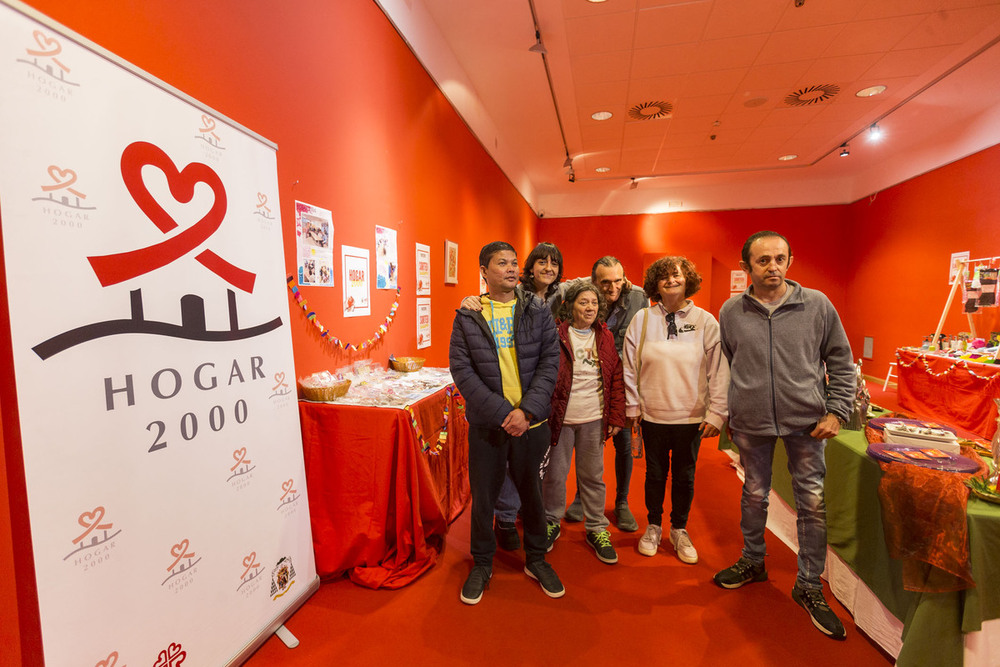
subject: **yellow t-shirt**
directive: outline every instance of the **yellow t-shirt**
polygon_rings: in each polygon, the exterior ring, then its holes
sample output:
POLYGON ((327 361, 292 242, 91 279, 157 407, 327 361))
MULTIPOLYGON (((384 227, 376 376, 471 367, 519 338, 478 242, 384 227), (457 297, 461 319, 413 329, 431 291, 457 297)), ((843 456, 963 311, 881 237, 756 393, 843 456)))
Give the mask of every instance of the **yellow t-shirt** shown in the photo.
POLYGON ((513 407, 518 408, 522 397, 522 389, 517 364, 516 351, 514 345, 513 320, 516 298, 506 303, 497 302, 484 295, 481 299, 483 314, 491 329, 497 348, 502 379, 503 395, 513 407))

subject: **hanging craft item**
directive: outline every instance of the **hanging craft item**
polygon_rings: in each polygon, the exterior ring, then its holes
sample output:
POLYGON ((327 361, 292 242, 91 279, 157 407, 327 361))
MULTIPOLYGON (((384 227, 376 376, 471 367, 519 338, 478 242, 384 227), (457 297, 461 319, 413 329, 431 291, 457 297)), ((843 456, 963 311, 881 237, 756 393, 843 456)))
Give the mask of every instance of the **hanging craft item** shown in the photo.
POLYGON ((415 414, 410 405, 406 405, 403 409, 410 418, 410 422, 422 452, 432 455, 440 455, 447 438, 450 415, 449 407, 452 401, 452 397, 457 391, 456 385, 450 384, 445 388, 446 397, 444 408, 444 422, 436 442, 432 442, 432 440, 423 435, 417 422, 415 414))
POLYGON ((399 297, 401 293, 401 288, 396 288, 396 297, 385 320, 380 324, 372 337, 359 344, 349 343, 331 335, 331 331, 319 322, 314 311, 310 311, 306 300, 300 293, 294 276, 288 276, 287 283, 294 299, 307 314, 307 319, 315 325, 320 332, 321 337, 342 350, 353 351, 364 350, 376 344, 386 333, 394 318, 399 306, 399 297))

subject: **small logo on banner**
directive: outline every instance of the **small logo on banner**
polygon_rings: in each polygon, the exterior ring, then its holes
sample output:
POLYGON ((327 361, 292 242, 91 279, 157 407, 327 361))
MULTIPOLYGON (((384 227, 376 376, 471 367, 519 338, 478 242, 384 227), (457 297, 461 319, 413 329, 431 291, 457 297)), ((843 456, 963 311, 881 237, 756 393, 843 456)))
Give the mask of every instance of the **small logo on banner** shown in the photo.
POLYGON ((252 552, 243 558, 242 565, 244 569, 240 578, 241 582, 237 588, 237 592, 243 589, 243 593, 248 595, 258 588, 260 582, 253 582, 264 570, 263 566, 256 560, 256 553, 252 552))
POLYGON ((23 63, 35 69, 30 76, 39 85, 38 93, 64 101, 72 93, 72 89, 65 86, 79 87, 79 83, 72 81, 69 76, 71 69, 66 65, 62 56, 62 46, 57 38, 47 35, 42 30, 33 30, 32 35, 34 43, 24 49, 26 57, 17 59, 17 62, 23 63))
POLYGON ((198 132, 194 137, 203 141, 213 148, 220 150, 226 150, 221 144, 222 142, 216 131, 216 120, 212 117, 206 114, 201 114, 202 127, 198 128, 198 132))
POLYGON ((290 395, 292 391, 287 382, 285 372, 277 372, 274 376, 274 380, 275 384, 272 388, 272 392, 269 398, 273 399, 278 397, 282 397, 290 395))
POLYGON ((126 665, 118 665, 118 651, 113 651, 103 660, 98 660, 94 665, 94 667, 129 667, 126 665))
POLYGON ((268 201, 268 198, 266 194, 259 192, 257 194, 257 202, 255 206, 254 215, 257 215, 267 220, 275 220, 271 208, 267 205, 268 201))
POLYGON ((242 490, 248 487, 252 478, 252 472, 256 467, 248 457, 247 447, 242 447, 232 452, 232 459, 236 462, 229 467, 230 475, 227 480, 235 490, 242 490))
POLYGON ((272 571, 271 578, 272 582, 271 589, 271 596, 273 600, 276 600, 284 595, 291 587, 295 582, 295 571, 290 557, 287 556, 280 559, 275 567, 272 571))
MULTIPOLYGON (((122 152, 121 171, 126 188, 141 211, 164 234, 174 232, 179 226, 147 189, 143 176, 143 167, 154 166, 165 175, 171 193, 179 203, 192 201, 196 184, 208 185, 215 197, 212 207, 197 223, 157 244, 130 251, 87 257, 103 288, 139 277, 168 265, 197 250, 218 230, 226 214, 227 202, 225 187, 215 171, 202 163, 190 163, 181 171, 161 148, 146 142, 133 142, 122 152)), ((130 317, 98 322, 77 327, 49 339, 31 348, 44 360, 69 348, 98 338, 121 334, 148 334, 202 341, 233 341, 259 336, 281 326, 281 317, 247 328, 240 327, 235 292, 228 288, 229 329, 207 330, 203 297, 189 293, 181 298, 181 324, 146 320, 144 316, 141 289, 130 291, 130 317)), ((232 286, 247 293, 253 293, 256 275, 230 263, 210 249, 204 249, 193 257, 198 263, 232 286)))
POLYGON ((280 510, 284 507, 292 504, 298 501, 300 496, 294 486, 293 478, 286 481, 282 482, 281 487, 283 492, 280 498, 279 505, 277 509, 280 510))
POLYGON ((170 575, 162 582, 161 586, 170 583, 169 588, 178 592, 192 583, 195 567, 201 561, 201 557, 196 558, 196 554, 190 547, 190 543, 186 538, 170 548, 170 554, 173 559, 170 565, 166 568, 170 575))
POLYGON ((113 522, 106 520, 106 509, 102 506, 97 506, 92 510, 81 513, 78 518, 78 524, 84 528, 83 532, 76 536, 72 541, 76 548, 67 554, 63 559, 65 561, 75 556, 72 562, 74 566, 81 567, 86 571, 109 560, 114 546, 114 538, 121 533, 121 528, 115 531, 113 522))
POLYGON ((168 647, 160 651, 153 667, 177 667, 183 663, 187 656, 180 643, 170 643, 168 647))

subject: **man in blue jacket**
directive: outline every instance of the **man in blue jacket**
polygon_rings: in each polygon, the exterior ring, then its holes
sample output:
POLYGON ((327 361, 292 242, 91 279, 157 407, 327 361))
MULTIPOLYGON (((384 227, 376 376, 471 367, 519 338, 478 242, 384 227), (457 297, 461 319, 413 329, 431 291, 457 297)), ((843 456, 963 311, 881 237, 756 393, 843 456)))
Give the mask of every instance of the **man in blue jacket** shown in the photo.
POLYGON ((764 537, 774 449, 778 436, 783 440, 787 452, 797 510, 798 573, 791 597, 808 612, 814 625, 828 637, 845 639, 844 626, 825 601, 820 576, 825 568, 827 546, 824 492, 826 439, 835 436, 850 414, 855 388, 855 370, 848 339, 835 308, 825 295, 784 278, 793 260, 788 240, 776 232, 762 231, 751 235, 743 246, 741 266, 750 276, 751 284, 743 294, 730 298, 722 307, 719 318, 723 352, 730 362, 729 424, 745 473, 741 504, 744 548, 736 564, 717 573, 713 579, 722 588, 735 589, 749 583, 767 580, 764 537))
POLYGON ((489 583, 496 546, 492 514, 508 468, 520 497, 524 529, 525 573, 540 584, 546 594, 556 599, 566 592, 553 568, 546 561, 546 521, 541 498, 540 467, 551 438, 548 420, 559 363, 557 331, 549 308, 533 295, 524 292, 519 299, 514 291, 518 281, 517 256, 511 244, 497 241, 483 246, 479 256, 480 271, 488 286, 488 294, 481 296, 482 310, 457 309, 450 342, 450 368, 454 382, 465 399, 469 431, 469 473, 472 496, 471 548, 474 564, 459 597, 466 604, 478 603, 489 583))

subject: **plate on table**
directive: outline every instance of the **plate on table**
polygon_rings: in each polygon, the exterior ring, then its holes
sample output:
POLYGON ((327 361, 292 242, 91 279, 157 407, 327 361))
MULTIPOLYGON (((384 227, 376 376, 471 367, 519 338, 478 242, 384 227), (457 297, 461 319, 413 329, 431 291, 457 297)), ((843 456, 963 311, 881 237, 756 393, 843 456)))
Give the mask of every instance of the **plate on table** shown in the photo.
POLYGON ((1000 494, 995 487, 991 486, 986 478, 980 477, 974 477, 969 479, 965 482, 973 494, 979 498, 991 503, 1000 504, 1000 494))
POLYGON ((975 473, 981 468, 979 463, 965 456, 949 453, 938 449, 882 443, 871 443, 867 449, 868 455, 880 461, 889 462, 900 462, 943 471, 965 473, 975 473))

